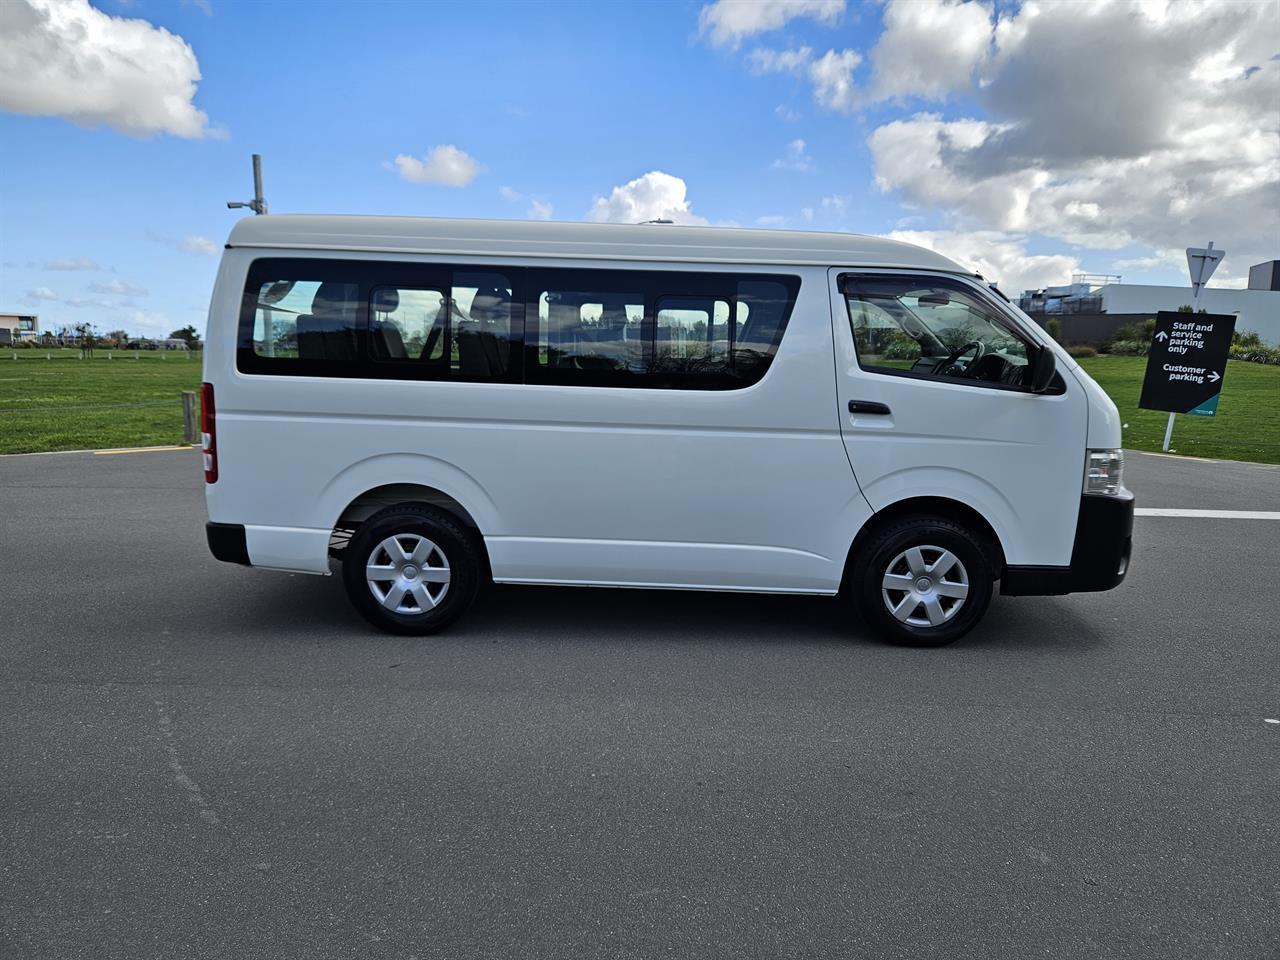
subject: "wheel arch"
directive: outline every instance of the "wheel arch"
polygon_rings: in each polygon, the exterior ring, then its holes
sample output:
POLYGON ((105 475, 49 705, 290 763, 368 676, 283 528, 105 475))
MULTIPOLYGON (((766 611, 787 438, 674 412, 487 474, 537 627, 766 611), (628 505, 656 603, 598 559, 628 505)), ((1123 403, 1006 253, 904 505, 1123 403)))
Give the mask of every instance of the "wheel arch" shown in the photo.
POLYGON ((864 544, 886 526, 907 517, 924 516, 937 516, 962 525, 974 531, 984 543, 994 579, 1001 579, 1006 564, 1004 547, 994 527, 981 512, 967 504, 950 498, 933 496, 915 496, 896 501, 877 511, 861 528, 851 544, 845 561, 841 589, 847 588, 850 574, 856 557, 864 544))

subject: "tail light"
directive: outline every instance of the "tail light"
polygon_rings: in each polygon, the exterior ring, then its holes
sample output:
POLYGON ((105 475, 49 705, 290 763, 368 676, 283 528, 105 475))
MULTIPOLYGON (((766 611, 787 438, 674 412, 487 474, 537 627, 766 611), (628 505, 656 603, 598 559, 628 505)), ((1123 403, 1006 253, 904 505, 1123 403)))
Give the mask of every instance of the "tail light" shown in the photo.
POLYGON ((218 469, 216 435, 216 424, 214 400, 214 386, 206 382, 201 385, 201 420, 203 464, 206 483, 213 484, 218 480, 218 469))

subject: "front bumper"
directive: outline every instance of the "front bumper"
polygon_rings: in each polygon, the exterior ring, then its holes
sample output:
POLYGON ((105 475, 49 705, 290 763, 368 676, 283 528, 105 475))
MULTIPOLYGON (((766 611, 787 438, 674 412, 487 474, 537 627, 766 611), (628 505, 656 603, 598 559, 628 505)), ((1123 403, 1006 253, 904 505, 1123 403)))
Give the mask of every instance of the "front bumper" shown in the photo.
POLYGON ((1076 592, 1108 591, 1122 583, 1128 571, 1132 548, 1132 533, 1135 501, 1132 492, 1125 490, 1121 495, 1112 497, 1082 496, 1070 566, 1006 566, 1001 582, 1001 594, 1006 595, 1060 595, 1076 592))

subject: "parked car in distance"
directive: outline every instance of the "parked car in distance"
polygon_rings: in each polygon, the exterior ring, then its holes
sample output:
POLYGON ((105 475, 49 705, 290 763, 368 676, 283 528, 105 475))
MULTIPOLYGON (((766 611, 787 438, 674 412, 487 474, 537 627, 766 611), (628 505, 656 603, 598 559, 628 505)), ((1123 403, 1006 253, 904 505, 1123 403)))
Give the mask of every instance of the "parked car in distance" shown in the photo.
POLYGON ((881 635, 896 643, 937 646, 960 637, 980 620, 994 594, 1057 594, 1113 588, 1127 575, 1134 497, 1123 487, 1119 416, 1111 400, 1044 331, 976 276, 936 253, 902 243, 860 236, 666 225, 619 225, 324 216, 254 216, 237 223, 222 256, 205 339, 202 409, 209 547, 221 561, 326 575, 335 561, 354 605, 369 621, 390 632, 427 635, 463 614, 483 582, 838 595, 881 635))

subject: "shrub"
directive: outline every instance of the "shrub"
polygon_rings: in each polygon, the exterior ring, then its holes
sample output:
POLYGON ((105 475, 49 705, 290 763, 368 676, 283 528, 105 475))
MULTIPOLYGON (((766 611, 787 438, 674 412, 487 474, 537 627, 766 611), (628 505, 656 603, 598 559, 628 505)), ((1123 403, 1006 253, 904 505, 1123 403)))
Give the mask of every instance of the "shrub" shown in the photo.
POLYGON ((1260 335, 1255 331, 1246 331, 1234 330, 1231 345, 1232 349, 1241 349, 1265 347, 1261 340, 1260 335))
POLYGON ((884 344, 881 355, 887 360, 918 360, 922 352, 918 342, 906 335, 898 334, 884 344))
POLYGON ((1056 318, 1051 318, 1045 324, 1045 330, 1055 342, 1061 343, 1061 322, 1056 318))
POLYGON ((1098 351, 1093 346, 1080 344, 1082 345, 1073 345, 1066 348, 1069 355, 1076 358, 1089 357, 1093 357, 1097 355, 1098 351))
POLYGON ((1112 340, 1106 346, 1106 352, 1113 355, 1128 356, 1145 356, 1149 353, 1150 342, 1146 340, 1133 340, 1112 340))
MULTIPOLYGON (((1156 320, 1152 318, 1138 323, 1129 323, 1121 326, 1108 338, 1101 345, 1102 351, 1108 353, 1119 353, 1115 346, 1117 344, 1127 344, 1131 342, 1139 342, 1149 345, 1154 334, 1156 320)), ((1148 350, 1144 348, 1140 354, 1125 354, 1128 355, 1145 355, 1148 350)))
POLYGON ((1233 346, 1228 354, 1230 359, 1270 365, 1280 365, 1280 348, 1261 345, 1242 348, 1233 346))

